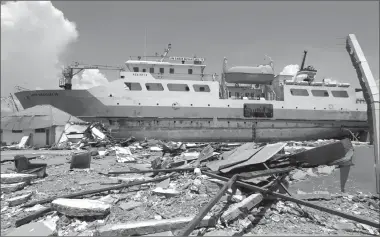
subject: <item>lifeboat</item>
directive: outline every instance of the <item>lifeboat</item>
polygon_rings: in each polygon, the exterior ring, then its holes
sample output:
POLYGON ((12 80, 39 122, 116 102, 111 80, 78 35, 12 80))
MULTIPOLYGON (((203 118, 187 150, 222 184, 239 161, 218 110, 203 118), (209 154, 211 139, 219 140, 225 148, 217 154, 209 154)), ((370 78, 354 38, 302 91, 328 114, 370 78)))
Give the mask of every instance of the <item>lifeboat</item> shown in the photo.
POLYGON ((225 81, 229 83, 256 84, 271 84, 275 77, 273 68, 269 65, 260 65, 255 67, 253 66, 240 66, 232 67, 224 72, 225 77, 225 81))

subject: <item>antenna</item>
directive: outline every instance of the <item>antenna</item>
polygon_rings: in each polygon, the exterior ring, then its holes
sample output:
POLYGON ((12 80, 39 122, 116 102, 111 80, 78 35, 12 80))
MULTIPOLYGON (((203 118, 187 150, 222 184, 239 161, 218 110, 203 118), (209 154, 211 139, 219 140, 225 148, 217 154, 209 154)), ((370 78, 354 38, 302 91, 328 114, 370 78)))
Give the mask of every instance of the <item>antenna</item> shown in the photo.
POLYGON ((145 27, 145 37, 144 52, 144 58, 146 62, 146 55, 147 41, 147 30, 145 27))

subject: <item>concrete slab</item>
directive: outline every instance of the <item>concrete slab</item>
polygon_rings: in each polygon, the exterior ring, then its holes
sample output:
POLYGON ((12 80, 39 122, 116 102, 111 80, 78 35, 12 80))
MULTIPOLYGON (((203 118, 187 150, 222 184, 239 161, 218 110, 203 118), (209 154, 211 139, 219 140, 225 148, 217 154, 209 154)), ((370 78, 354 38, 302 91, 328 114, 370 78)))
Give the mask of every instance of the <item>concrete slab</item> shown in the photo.
POLYGON ((31 223, 23 225, 15 229, 6 235, 7 236, 53 236, 55 231, 54 229, 47 225, 43 222, 33 222, 35 223, 31 223))
POLYGON ((33 193, 29 193, 24 195, 18 196, 17 196, 13 198, 7 200, 9 206, 11 207, 16 206, 22 204, 26 202, 32 197, 33 193))
POLYGON ((144 204, 140 202, 130 201, 129 202, 125 202, 120 204, 120 208, 126 211, 128 211, 136 208, 143 205, 144 204))
POLYGON ((37 176, 32 174, 13 173, 8 173, 10 174, 1 174, 1 184, 8 184, 25 182, 29 182, 34 179, 38 177, 37 176))
MULTIPOLYGON (((156 220, 151 220, 136 222, 132 222, 124 224, 120 224, 110 225, 101 226, 98 230, 98 234, 101 236, 121 236, 144 235, 158 233, 168 231, 185 228, 186 226, 194 217, 182 217, 170 219, 156 220)), ((207 216, 199 223, 198 227, 210 227, 215 226, 216 222, 215 218, 209 217, 211 216, 207 216)))
POLYGON ((263 200, 263 195, 259 193, 255 194, 253 194, 246 198, 242 201, 229 207, 222 215, 220 219, 223 223, 227 223, 230 221, 234 220, 244 213, 248 213, 249 211, 263 200))
POLYGON ((111 205, 97 200, 81 199, 68 199, 61 198, 54 200, 51 204, 52 208, 58 212, 68 216, 103 216, 109 214, 110 212, 111 205))
POLYGON ((160 187, 158 187, 151 191, 154 193, 158 195, 163 195, 167 197, 172 197, 180 195, 180 192, 176 190, 172 189, 164 189, 160 187))
POLYGON ((16 191, 21 190, 26 186, 27 186, 27 183, 25 182, 19 182, 21 183, 4 184, 1 185, 1 192, 4 193, 11 193, 16 191))

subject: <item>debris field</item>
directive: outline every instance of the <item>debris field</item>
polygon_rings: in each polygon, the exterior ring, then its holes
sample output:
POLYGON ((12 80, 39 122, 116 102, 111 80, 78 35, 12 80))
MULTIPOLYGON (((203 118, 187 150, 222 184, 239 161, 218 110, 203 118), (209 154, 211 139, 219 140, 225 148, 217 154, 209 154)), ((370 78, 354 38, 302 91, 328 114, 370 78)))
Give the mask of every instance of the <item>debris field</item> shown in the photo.
POLYGON ((281 142, 269 144, 247 143, 243 144, 211 143, 182 143, 147 140, 138 142, 131 138, 124 141, 115 141, 99 128, 96 137, 82 139, 80 143, 60 145, 50 150, 51 154, 35 157, 15 156, 13 160, 2 160, 1 187, 1 235, 52 236, 107 236, 170 235, 193 236, 298 234, 303 235, 379 235, 379 197, 369 193, 354 193, 317 191, 309 193, 300 190, 291 194, 288 187, 313 177, 326 176, 352 165, 352 152, 354 147, 349 139, 339 140, 323 140, 303 142, 281 142))

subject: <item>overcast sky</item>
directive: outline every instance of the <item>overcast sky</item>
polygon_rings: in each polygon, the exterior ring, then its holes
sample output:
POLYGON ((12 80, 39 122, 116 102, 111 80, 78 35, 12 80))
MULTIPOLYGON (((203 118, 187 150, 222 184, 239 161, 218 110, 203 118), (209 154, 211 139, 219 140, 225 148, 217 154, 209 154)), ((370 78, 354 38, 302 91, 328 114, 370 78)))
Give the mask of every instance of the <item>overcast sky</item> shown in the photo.
MULTIPOLYGON (((15 84, 31 89, 58 89, 58 70, 62 65, 76 61, 92 64, 121 65, 131 56, 144 55, 144 33, 147 29, 147 55, 153 55, 157 52, 161 54, 168 43, 172 44, 171 56, 196 56, 206 58, 207 73, 221 73, 223 57, 227 57, 229 66, 239 65, 244 66, 264 63, 265 55, 269 55, 274 61, 276 73, 280 73, 286 65, 300 65, 304 49, 309 51, 305 65, 312 65, 318 70, 317 79, 321 80, 326 77, 343 82, 348 82, 358 86, 357 77, 345 47, 345 37, 350 33, 356 34, 375 77, 379 79, 379 3, 375 1, 341 1, 337 2, 325 1, 268 1, 264 2, 254 1, 239 2, 235 1, 158 1, 154 2, 110 1, 55 1, 50 3, 38 4, 31 2, 7 3, 2 6, 1 20, 2 28, 1 42, 2 57, 1 94, 12 91, 15 84)), ((83 82, 91 85, 92 78, 102 84, 103 76, 93 72, 82 76, 83 82)), ((111 81, 117 77, 116 72, 100 71, 111 81)))

